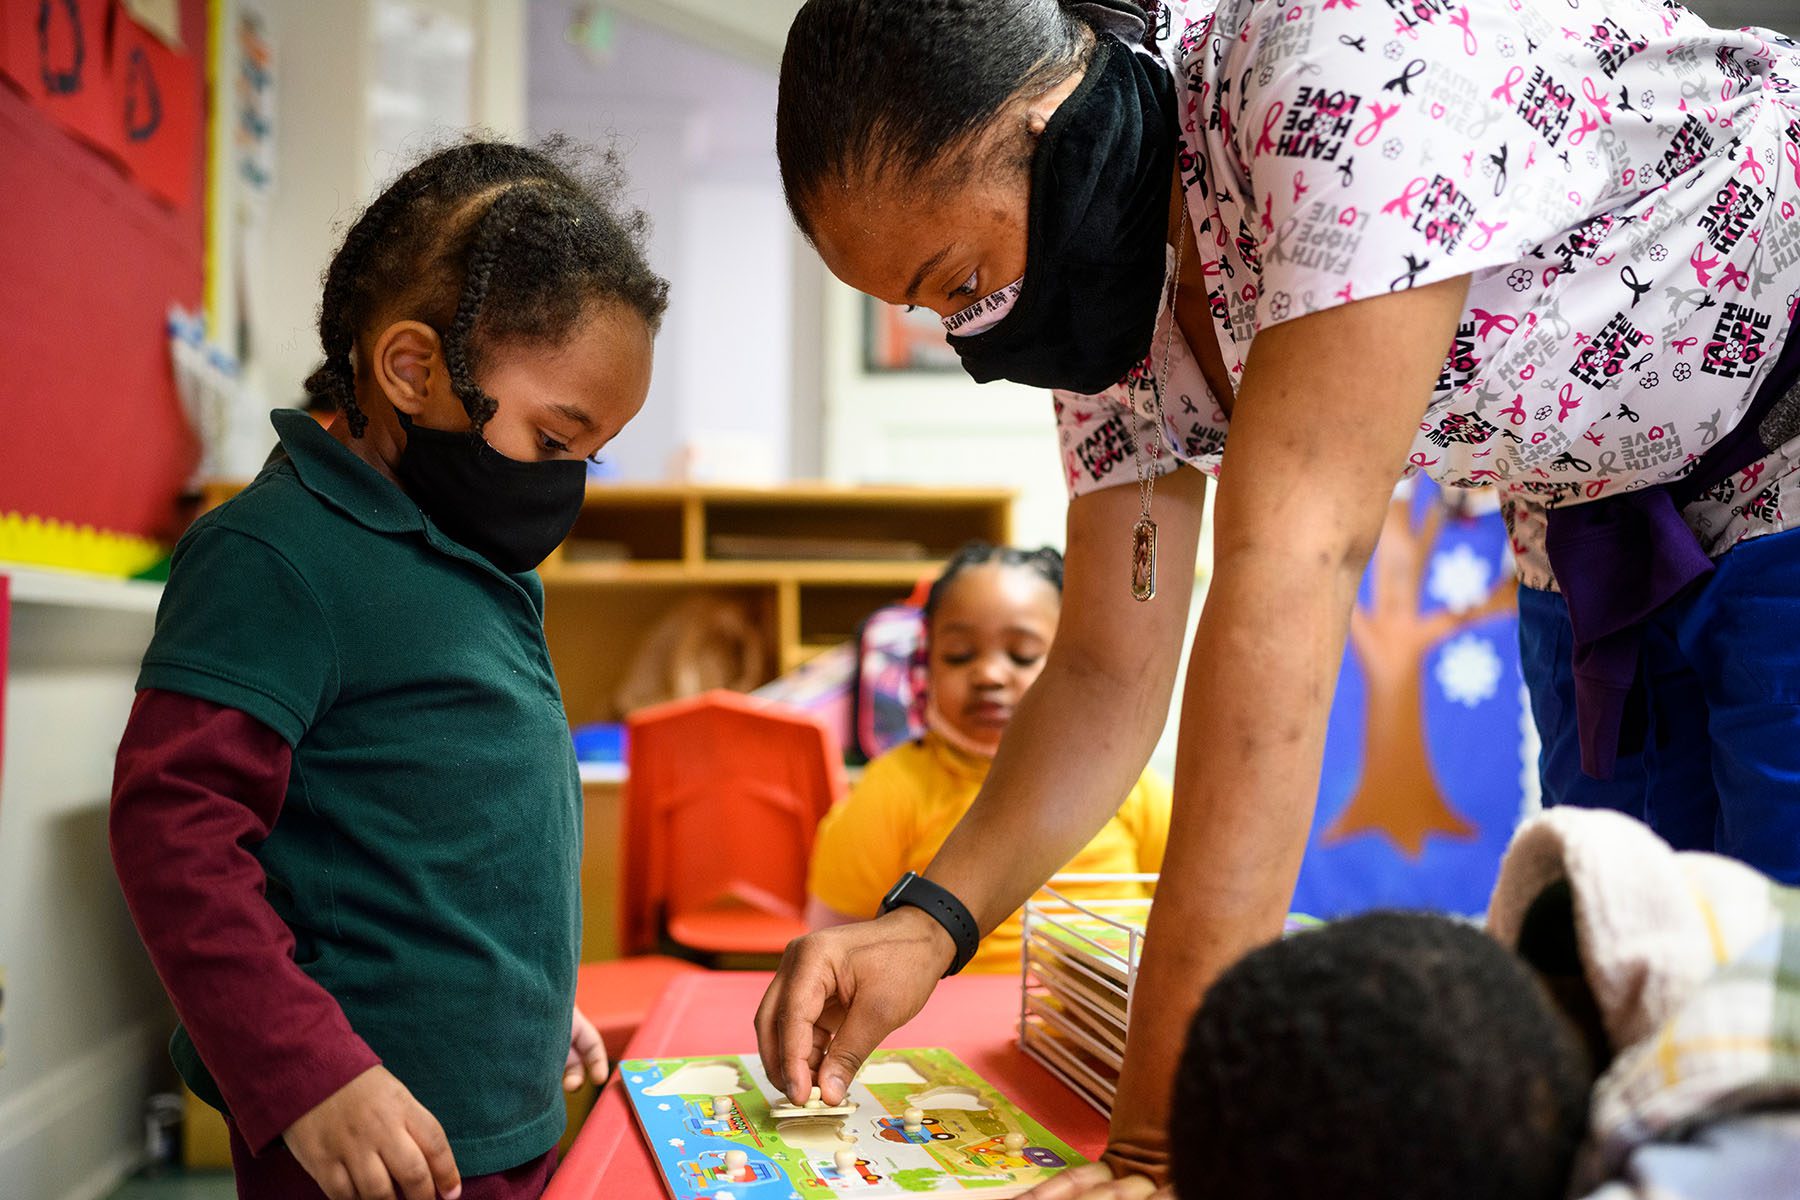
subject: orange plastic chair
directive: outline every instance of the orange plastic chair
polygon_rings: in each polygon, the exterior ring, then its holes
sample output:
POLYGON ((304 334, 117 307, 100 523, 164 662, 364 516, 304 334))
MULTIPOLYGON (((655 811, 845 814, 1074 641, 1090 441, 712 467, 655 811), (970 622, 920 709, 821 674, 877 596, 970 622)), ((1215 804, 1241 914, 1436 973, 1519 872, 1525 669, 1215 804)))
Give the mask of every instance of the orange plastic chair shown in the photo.
POLYGON ((817 823, 845 790, 841 752, 829 730, 814 717, 724 690, 640 710, 628 718, 621 944, 628 955, 655 950, 663 937, 683 948, 708 956, 777 954, 805 930, 806 876, 817 823))

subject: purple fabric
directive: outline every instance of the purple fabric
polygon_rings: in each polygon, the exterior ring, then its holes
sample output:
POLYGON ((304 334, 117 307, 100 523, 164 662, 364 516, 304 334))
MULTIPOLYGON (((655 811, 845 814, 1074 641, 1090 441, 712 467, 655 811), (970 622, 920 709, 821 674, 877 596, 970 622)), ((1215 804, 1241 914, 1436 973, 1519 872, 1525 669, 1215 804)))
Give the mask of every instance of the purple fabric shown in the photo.
POLYGON ((1681 513, 1699 494, 1771 453, 1758 434, 1763 417, 1800 377, 1800 325, 1790 330, 1778 358, 1741 419, 1685 476, 1667 485, 1616 494, 1599 500, 1547 511, 1546 552, 1567 604, 1573 629, 1573 673, 1583 772, 1597 779, 1611 779, 1619 750, 1635 751, 1642 745, 1643 723, 1638 671, 1643 620, 1713 571, 1713 564, 1681 513))
POLYGON ((1632 701, 1636 689, 1642 621, 1714 568, 1667 488, 1657 486, 1549 512, 1546 547, 1554 573, 1567 602, 1574 633, 1573 671, 1583 771, 1598 779, 1610 779, 1619 748, 1635 749, 1643 731, 1632 701))

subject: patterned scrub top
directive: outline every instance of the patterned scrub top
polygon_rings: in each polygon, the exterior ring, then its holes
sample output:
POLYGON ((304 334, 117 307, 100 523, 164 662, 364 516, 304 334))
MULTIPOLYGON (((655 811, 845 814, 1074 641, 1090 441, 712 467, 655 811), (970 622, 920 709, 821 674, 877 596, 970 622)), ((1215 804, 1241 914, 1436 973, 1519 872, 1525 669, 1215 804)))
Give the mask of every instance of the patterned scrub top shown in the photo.
MULTIPOLYGON (((1800 47, 1769 29, 1717 30, 1679 5, 1630 0, 1179 0, 1165 4, 1164 50, 1178 82, 1182 183, 1202 262, 1214 325, 1235 385, 1258 329, 1362 298, 1468 274, 1467 306, 1410 454, 1411 467, 1449 486, 1499 488, 1526 585, 1554 586, 1543 545, 1546 510, 1681 476, 1742 415, 1793 321, 1800 284, 1800 47)), ((1166 327, 1160 324, 1147 361, 1099 396, 1055 393, 1069 494, 1135 481, 1134 440, 1152 456, 1153 368, 1161 365, 1166 327)), ((1708 493, 1684 512, 1710 554, 1800 521, 1800 440, 1708 493)), ((1228 424, 1184 340, 1171 338, 1163 473, 1184 462, 1216 475, 1228 424)))

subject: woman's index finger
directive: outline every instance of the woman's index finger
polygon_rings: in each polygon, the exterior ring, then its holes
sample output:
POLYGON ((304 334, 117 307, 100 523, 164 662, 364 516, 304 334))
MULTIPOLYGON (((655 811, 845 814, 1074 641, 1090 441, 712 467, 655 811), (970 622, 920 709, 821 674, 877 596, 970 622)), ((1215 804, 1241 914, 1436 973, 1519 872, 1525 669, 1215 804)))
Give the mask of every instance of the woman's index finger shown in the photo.
POLYGON ((785 1082, 784 1092, 794 1104, 804 1104, 810 1096, 814 1081, 813 1063, 816 1055, 819 1024, 828 992, 816 987, 790 984, 778 1002, 776 1025, 779 1060, 785 1082))
POLYGON ((803 939, 791 945, 759 1012, 759 1041, 766 1071, 793 1103, 804 1104, 814 1084, 813 1067, 825 1010, 835 991, 832 969, 803 939))

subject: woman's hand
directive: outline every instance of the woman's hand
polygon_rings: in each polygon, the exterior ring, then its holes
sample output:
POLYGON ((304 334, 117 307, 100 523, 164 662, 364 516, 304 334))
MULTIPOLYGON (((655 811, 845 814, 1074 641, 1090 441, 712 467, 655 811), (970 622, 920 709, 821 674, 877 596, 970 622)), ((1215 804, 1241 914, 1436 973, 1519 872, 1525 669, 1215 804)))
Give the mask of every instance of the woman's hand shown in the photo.
POLYGON ((1176 1200, 1173 1188, 1167 1185, 1160 1187, 1149 1177, 1115 1168, 1109 1156, 1101 1162, 1083 1165, 1065 1171, 1023 1195, 1020 1200, 1176 1200))
POLYGON ((597 1086, 605 1085, 610 1066, 607 1050, 596 1028, 577 1007, 572 1013, 572 1030, 563 1079, 563 1089, 567 1092, 576 1092, 582 1085, 584 1077, 597 1086))
POLYGON ((1173 1200, 1173 1189, 1169 1186, 1168 1137, 1166 1125, 1145 1124, 1129 1129, 1119 1110, 1114 1111, 1110 1142, 1100 1162, 1082 1165, 1061 1173, 1023 1195, 1022 1200, 1143 1200, 1154 1196, 1155 1200, 1173 1200))
POLYGON ((791 942, 755 1016, 762 1064, 769 1077, 796 1104, 804 1104, 816 1083, 826 1104, 837 1105, 864 1062, 882 1040, 921 1009, 953 959, 955 946, 947 932, 930 916, 914 908, 900 908, 876 919, 821 930, 791 942))
POLYGON ((442 1127, 395 1076, 379 1065, 365 1071, 293 1123, 282 1135, 288 1149, 331 1200, 438 1200, 456 1200, 461 1194, 461 1178, 442 1127))

